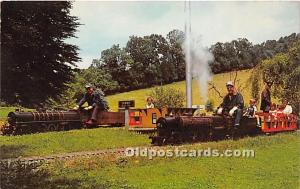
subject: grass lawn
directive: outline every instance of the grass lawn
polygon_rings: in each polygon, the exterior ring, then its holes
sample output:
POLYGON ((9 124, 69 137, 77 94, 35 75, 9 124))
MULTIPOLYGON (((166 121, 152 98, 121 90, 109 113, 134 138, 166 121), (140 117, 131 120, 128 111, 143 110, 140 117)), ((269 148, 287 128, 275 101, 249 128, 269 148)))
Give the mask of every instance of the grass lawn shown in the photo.
MULTIPOLYGON (((136 108, 145 108, 146 99, 150 92, 154 88, 147 88, 118 94, 109 96, 107 98, 110 108, 115 111, 118 109, 118 101, 123 100, 135 100, 136 108)), ((217 74, 212 76, 212 82, 221 93, 224 96, 227 92, 225 84, 228 80, 233 80, 236 72, 229 72, 227 73, 217 74)), ((245 103, 248 103, 250 98, 251 98, 250 87, 249 83, 247 82, 251 74, 251 70, 241 70, 243 71, 238 71, 237 80, 239 80, 239 84, 242 85, 242 88, 246 86, 242 93, 244 97, 245 103)), ((201 97, 199 90, 198 83, 197 85, 197 80, 193 80, 192 87, 193 91, 192 92, 193 104, 205 104, 205 101, 201 97)), ((222 100, 219 96, 217 92, 213 90, 209 90, 208 94, 208 98, 214 102, 214 106, 216 107, 220 104, 222 100)), ((180 82, 175 82, 164 86, 170 86, 180 90, 185 93, 185 80, 180 82)))
POLYGON ((58 132, 41 133, 37 134, 17 136, 0 136, 0 158, 10 158, 32 156, 42 156, 46 155, 63 153, 67 152, 88 151, 92 150, 109 149, 118 148, 128 146, 134 146, 149 145, 150 141, 147 135, 140 135, 136 133, 126 131, 124 128, 98 128, 96 129, 87 129, 58 132))
MULTIPOLYGON (((219 150, 230 149, 248 149, 255 150, 255 157, 251 158, 233 157, 207 157, 155 158, 151 160, 147 158, 137 157, 131 157, 123 158, 111 156, 99 158, 70 160, 65 162, 57 162, 47 165, 43 165, 42 170, 47 173, 47 177, 33 175, 30 184, 38 183, 38 186, 45 188, 132 188, 150 189, 171 188, 177 189, 188 188, 224 188, 232 189, 239 188, 243 189, 262 188, 284 188, 295 189, 299 188, 299 171, 300 167, 299 156, 299 132, 291 133, 279 134, 271 136, 260 136, 252 138, 246 138, 235 141, 223 141, 181 146, 180 149, 205 149, 208 147, 219 150)), ((24 178, 23 182, 28 182, 24 178)))
MULTIPOLYGON (((19 108, 17 107, 0 107, 0 127, 3 125, 7 118, 8 113, 12 111, 15 111, 16 108, 19 108)), ((32 109, 26 109, 25 107, 24 111, 29 111, 32 109)))

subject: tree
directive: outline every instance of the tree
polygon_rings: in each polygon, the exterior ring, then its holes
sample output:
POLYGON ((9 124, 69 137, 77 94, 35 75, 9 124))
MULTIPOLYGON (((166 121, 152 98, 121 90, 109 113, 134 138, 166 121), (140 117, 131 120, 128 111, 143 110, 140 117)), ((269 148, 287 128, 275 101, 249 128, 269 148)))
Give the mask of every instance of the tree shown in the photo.
POLYGON ((170 59, 169 61, 174 64, 176 75, 174 79, 173 77, 173 81, 184 80, 186 72, 185 71, 185 63, 184 54, 182 48, 182 43, 183 45, 185 35, 183 31, 177 30, 171 30, 167 35, 167 40, 169 44, 169 49, 170 59))
POLYGON ((299 112, 300 102, 300 65, 299 67, 300 61, 300 41, 298 41, 292 49, 291 47, 287 53, 280 53, 273 57, 273 58, 262 61, 259 65, 256 66, 251 77, 252 88, 255 93, 251 95, 258 98, 259 94, 260 88, 262 81, 267 81, 273 83, 272 91, 272 95, 276 98, 286 98, 292 105, 295 111, 295 112, 299 112))
POLYGON ((64 1, 58 2, 28 2, 6 1, 1 3, 1 64, 1 96, 7 103, 15 103, 17 95, 22 104, 29 106, 35 103, 40 103, 49 98, 58 99, 61 92, 67 89, 67 83, 72 81, 76 64, 80 59, 77 52, 78 47, 65 42, 65 39, 75 37, 76 28, 79 24, 76 17, 70 16, 71 2, 64 1))
POLYGON ((268 40, 260 44, 254 45, 245 38, 241 38, 228 42, 223 43, 219 42, 211 46, 210 51, 213 53, 215 60, 212 64, 210 64, 213 73, 218 73, 230 71, 234 70, 247 69, 252 68, 263 60, 270 58, 274 56, 279 53, 286 53, 300 38, 300 34, 293 33, 290 36, 282 37, 278 40, 268 40))
POLYGON ((101 69, 110 74, 114 80, 118 83, 119 87, 119 91, 125 90, 129 89, 131 84, 130 81, 131 81, 130 76, 131 76, 129 70, 132 66, 133 62, 132 58, 126 52, 124 48, 120 48, 119 45, 114 45, 109 49, 107 49, 101 52, 101 56, 100 63, 96 68, 101 69))

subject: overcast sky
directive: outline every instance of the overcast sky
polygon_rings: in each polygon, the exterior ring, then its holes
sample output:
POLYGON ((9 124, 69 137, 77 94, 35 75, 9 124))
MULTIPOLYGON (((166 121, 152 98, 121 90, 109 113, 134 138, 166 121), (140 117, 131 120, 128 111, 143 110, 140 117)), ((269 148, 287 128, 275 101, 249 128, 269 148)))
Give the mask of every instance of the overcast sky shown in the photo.
MULTIPOLYGON (((78 45, 80 49, 79 54, 83 61, 78 64, 79 68, 87 68, 91 63, 93 59, 99 59, 101 56, 101 51, 109 48, 114 44, 120 44, 121 47, 125 47, 130 35, 143 36, 153 34, 160 34, 166 37, 167 33, 175 28, 184 31, 184 26, 185 18, 183 1, 150 1, 146 2, 140 1, 135 2, 131 1, 112 2, 96 1, 80 1, 73 3, 73 7, 71 14, 78 17, 81 24, 76 35, 78 38, 69 39, 68 42, 78 45)), ((217 2, 191 1, 191 18, 192 32, 202 36, 203 45, 208 47, 217 42, 228 42, 234 39, 241 38, 246 38, 255 44, 270 39, 277 39, 281 37, 300 32, 300 2, 217 2)))

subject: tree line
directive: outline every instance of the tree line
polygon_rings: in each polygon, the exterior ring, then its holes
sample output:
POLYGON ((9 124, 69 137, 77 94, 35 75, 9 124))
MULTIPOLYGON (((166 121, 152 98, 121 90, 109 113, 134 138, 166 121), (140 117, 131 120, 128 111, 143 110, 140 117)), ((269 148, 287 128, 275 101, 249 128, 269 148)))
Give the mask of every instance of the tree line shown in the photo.
MULTIPOLYGON (((66 39, 74 37, 77 29, 80 24, 77 17, 69 15, 73 4, 69 1, 45 2, 3 1, 1 7, 1 100, 9 104, 18 103, 25 106, 42 103, 49 101, 63 103, 67 103, 75 98, 79 98, 84 90, 83 86, 88 81, 109 94, 166 84, 185 79, 185 64, 182 46, 185 36, 184 32, 179 30, 172 30, 165 36, 154 34, 146 36, 130 36, 125 48, 115 43, 111 48, 102 51, 100 57, 94 59, 89 68, 81 70, 76 68, 76 64, 81 60, 78 54, 79 47, 66 43, 66 39)), ((254 45, 244 37, 230 42, 219 42, 211 46, 209 50, 214 56, 214 60, 210 65, 212 72, 217 73, 243 69, 252 68, 263 60, 270 58, 279 53, 287 53, 300 38, 300 34, 295 33, 277 40, 269 40, 263 43, 254 45)))
MULTIPOLYGON (((111 94, 118 92, 133 90, 141 88, 145 88, 157 85, 161 85, 183 80, 185 79, 185 66, 184 53, 182 48, 182 44, 184 40, 184 32, 177 30, 173 30, 167 34, 166 39, 161 35, 154 34, 142 37, 135 36, 131 36, 128 41, 126 47, 121 48, 119 45, 113 45, 112 47, 101 52, 101 57, 98 59, 94 59, 90 68, 84 71, 86 73, 98 71, 99 75, 103 79, 100 83, 88 78, 88 80, 104 90, 106 93, 111 94), (108 81, 103 80, 108 79, 108 81)), ((210 63, 211 73, 219 73, 237 70, 253 68, 260 62, 273 57, 279 53, 285 53, 297 43, 300 39, 300 34, 295 33, 277 40, 268 40, 260 44, 253 44, 245 38, 241 38, 224 43, 218 42, 210 47, 209 50, 214 56, 214 61, 210 63)))

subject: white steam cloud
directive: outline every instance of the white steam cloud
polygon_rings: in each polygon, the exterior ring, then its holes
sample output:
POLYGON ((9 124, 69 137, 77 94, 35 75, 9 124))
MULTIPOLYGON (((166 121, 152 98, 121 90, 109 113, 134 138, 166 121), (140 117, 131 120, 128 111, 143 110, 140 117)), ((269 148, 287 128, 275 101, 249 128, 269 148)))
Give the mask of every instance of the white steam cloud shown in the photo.
POLYGON ((202 42, 201 41, 201 36, 198 36, 191 33, 189 37, 189 31, 185 39, 190 41, 185 41, 184 44, 183 48, 185 53, 186 58, 185 59, 186 61, 190 61, 191 67, 191 71, 193 78, 197 80, 198 85, 199 89, 199 92, 202 98, 202 102, 206 102, 208 98, 208 83, 211 79, 211 71, 209 65, 209 63, 213 61, 214 59, 213 54, 209 52, 208 48, 204 47, 202 42))

